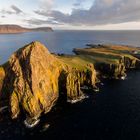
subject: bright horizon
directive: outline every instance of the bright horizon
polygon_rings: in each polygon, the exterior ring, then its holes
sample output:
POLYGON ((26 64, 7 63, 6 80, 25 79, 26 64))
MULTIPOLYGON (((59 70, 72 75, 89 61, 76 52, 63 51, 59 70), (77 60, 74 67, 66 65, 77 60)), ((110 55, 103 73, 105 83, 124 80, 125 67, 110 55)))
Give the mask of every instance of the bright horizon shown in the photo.
POLYGON ((6 1, 0 0, 1 3, 0 8, 0 24, 15 24, 20 25, 26 27, 40 27, 49 26, 55 29, 84 30, 140 30, 140 1, 138 0, 85 0, 73 0, 69 1, 63 0, 8 0, 6 1))

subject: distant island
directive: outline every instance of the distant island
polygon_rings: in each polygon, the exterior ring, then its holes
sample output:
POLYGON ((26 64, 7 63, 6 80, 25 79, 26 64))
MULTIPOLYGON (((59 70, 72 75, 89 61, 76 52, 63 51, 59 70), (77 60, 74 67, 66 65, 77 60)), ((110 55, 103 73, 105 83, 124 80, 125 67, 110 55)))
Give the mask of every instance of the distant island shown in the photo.
POLYGON ((51 32, 54 30, 50 27, 44 27, 32 28, 28 28, 22 27, 18 25, 14 25, 6 24, 4 25, 0 25, 0 34, 6 34, 17 33, 32 32, 41 32, 39 31, 47 32, 51 32))
POLYGON ((93 90, 95 92, 99 92, 98 84, 105 78, 109 79, 124 80, 127 75, 127 70, 132 69, 140 69, 140 48, 120 45, 111 45, 99 44, 101 45, 88 44, 89 48, 76 48, 73 50, 76 55, 61 55, 51 54, 45 46, 39 42, 33 42, 16 51, 9 59, 6 63, 0 66, 0 114, 3 114, 6 110, 8 115, 13 119, 16 119, 23 115, 25 120, 24 123, 28 128, 34 127, 39 121, 39 119, 43 114, 47 114, 53 107, 56 103, 60 97, 65 97, 62 99, 71 103, 75 103, 85 98, 86 96, 84 92, 87 89, 93 90))

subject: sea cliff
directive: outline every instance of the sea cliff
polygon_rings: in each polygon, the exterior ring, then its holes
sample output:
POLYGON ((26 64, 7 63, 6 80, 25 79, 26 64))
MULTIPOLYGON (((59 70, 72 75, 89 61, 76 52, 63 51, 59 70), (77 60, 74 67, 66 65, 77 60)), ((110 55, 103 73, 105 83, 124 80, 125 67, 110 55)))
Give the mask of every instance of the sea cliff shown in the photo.
POLYGON ((84 98, 86 96, 83 92, 84 87, 89 87, 95 91, 98 91, 97 83, 100 81, 100 78, 105 78, 124 79, 127 74, 127 69, 140 69, 140 61, 135 55, 135 53, 140 53, 140 49, 135 47, 122 46, 112 45, 93 45, 88 48, 82 49, 74 49, 74 52, 78 55, 59 55, 51 54, 45 46, 39 42, 33 42, 29 44, 18 50, 14 53, 12 55, 6 63, 0 66, 0 107, 2 108, 6 106, 8 107, 9 113, 12 119, 18 118, 21 114, 25 116, 26 124, 32 124, 33 121, 39 119, 40 116, 49 112, 55 104, 58 99, 61 95, 65 96, 68 102, 74 103, 84 98))
POLYGON ((125 46, 121 45, 114 45, 108 44, 110 45, 90 45, 90 47, 88 48, 80 49, 82 48, 77 48, 73 50, 78 56, 89 61, 90 62, 95 66, 95 68, 99 73, 101 77, 119 79, 127 76, 126 71, 129 69, 139 69, 140 67, 140 61, 138 57, 136 57, 135 53, 139 54, 140 53, 140 49, 136 47, 125 46))
POLYGON ((7 104, 4 105, 9 107, 11 119, 17 118, 20 114, 22 110, 26 116, 26 119, 29 123, 32 120, 39 118, 41 114, 45 114, 51 110, 58 98, 60 94, 66 94, 67 100, 71 102, 76 100, 80 100, 84 95, 80 87, 86 84, 96 89, 96 72, 93 65, 86 61, 79 58, 73 58, 73 62, 71 63, 66 59, 59 58, 59 57, 51 54, 45 46, 38 42, 33 42, 20 49, 11 56, 7 63, 0 67, 0 73, 1 77, 0 80, 0 89, 1 87, 0 96, 0 100, 7 100, 7 104))
POLYGON ((54 30, 50 27, 46 27, 32 28, 28 28, 22 27, 18 25, 0 25, 0 34, 6 34, 17 33, 32 32, 37 32, 41 31, 46 32, 50 32, 54 30))

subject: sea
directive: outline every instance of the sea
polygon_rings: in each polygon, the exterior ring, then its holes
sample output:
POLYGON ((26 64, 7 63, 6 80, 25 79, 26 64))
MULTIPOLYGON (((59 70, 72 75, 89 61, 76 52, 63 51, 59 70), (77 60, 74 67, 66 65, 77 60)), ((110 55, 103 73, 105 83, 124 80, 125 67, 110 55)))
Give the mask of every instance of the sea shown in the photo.
MULTIPOLYGON (((96 93, 89 90, 84 92, 89 96, 86 99, 75 104, 71 104, 62 99, 60 99, 50 112, 46 115, 42 116, 40 120, 40 123, 37 127, 29 129, 24 126, 24 118, 20 118, 12 121, 8 120, 0 122, 0 140, 20 140, 24 139, 55 140, 140 140, 140 70, 132 70, 128 72, 128 77, 124 80, 103 80, 99 85, 100 91, 96 93)), ((86 44, 119 44, 140 47, 140 31, 82 31, 56 30, 53 32, 34 32, 18 34, 0 34, 0 64, 4 63, 9 59, 10 55, 18 49, 29 43, 33 41, 39 41, 47 47, 51 53, 72 54, 73 48, 82 48, 86 47, 86 44)))

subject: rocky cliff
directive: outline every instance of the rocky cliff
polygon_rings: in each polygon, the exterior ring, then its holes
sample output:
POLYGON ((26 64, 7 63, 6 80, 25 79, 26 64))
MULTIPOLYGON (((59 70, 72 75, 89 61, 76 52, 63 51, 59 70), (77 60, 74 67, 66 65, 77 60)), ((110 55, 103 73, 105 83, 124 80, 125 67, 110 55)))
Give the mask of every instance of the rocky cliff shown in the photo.
POLYGON ((125 46, 109 46, 107 45, 93 46, 89 48, 81 49, 75 49, 74 52, 78 55, 64 55, 60 56, 50 53, 46 47, 39 42, 33 42, 20 49, 15 52, 4 65, 0 66, 0 107, 4 108, 8 105, 9 113, 12 119, 18 118, 21 113, 26 119, 25 124, 30 127, 37 123, 37 119, 43 114, 48 113, 53 107, 60 96, 66 97, 66 101, 74 103, 84 98, 86 96, 83 92, 84 87, 89 87, 96 91, 99 91, 95 84, 99 81, 97 77, 102 77, 120 79, 125 79, 127 69, 140 68, 140 60, 132 54, 135 52, 139 53, 140 49, 136 48, 132 48, 125 46))
POLYGON ((39 118, 42 113, 46 113, 50 111, 50 110, 55 104, 58 98, 62 94, 66 95, 68 101, 73 101, 81 99, 84 95, 80 88, 84 85, 88 85, 96 89, 96 72, 93 65, 83 60, 72 57, 73 59, 73 63, 69 63, 67 60, 60 57, 55 56, 50 53, 45 46, 38 42, 32 42, 32 43, 20 49, 12 55, 7 63, 0 68, 0 90, 1 94, 0 99, 3 100, 8 100, 8 104, 5 106, 9 106, 10 114, 13 119, 17 118, 22 111, 26 116, 27 122, 31 122, 31 120, 39 118), (79 64, 80 60, 82 62, 82 66, 80 68, 79 64))
POLYGON ((12 33, 16 33, 31 32, 37 32, 41 31, 46 32, 53 31, 51 27, 47 27, 33 28, 25 28, 18 25, 0 25, 0 34, 2 34, 7 33, 5 34, 12 33))
POLYGON ((99 73, 101 77, 113 78, 118 79, 126 77, 126 73, 127 69, 135 69, 140 68, 140 60, 136 57, 134 56, 134 52, 140 53, 140 49, 135 47, 124 46, 120 45, 90 45, 90 48, 85 48, 83 49, 79 48, 79 49, 77 48, 73 50, 76 54, 82 57, 84 58, 82 59, 88 59, 89 62, 94 63, 92 64, 96 67, 95 68, 99 73))
POLYGON ((2 93, 1 92, 2 89, 5 76, 5 71, 3 67, 0 67, 0 97, 2 93))

